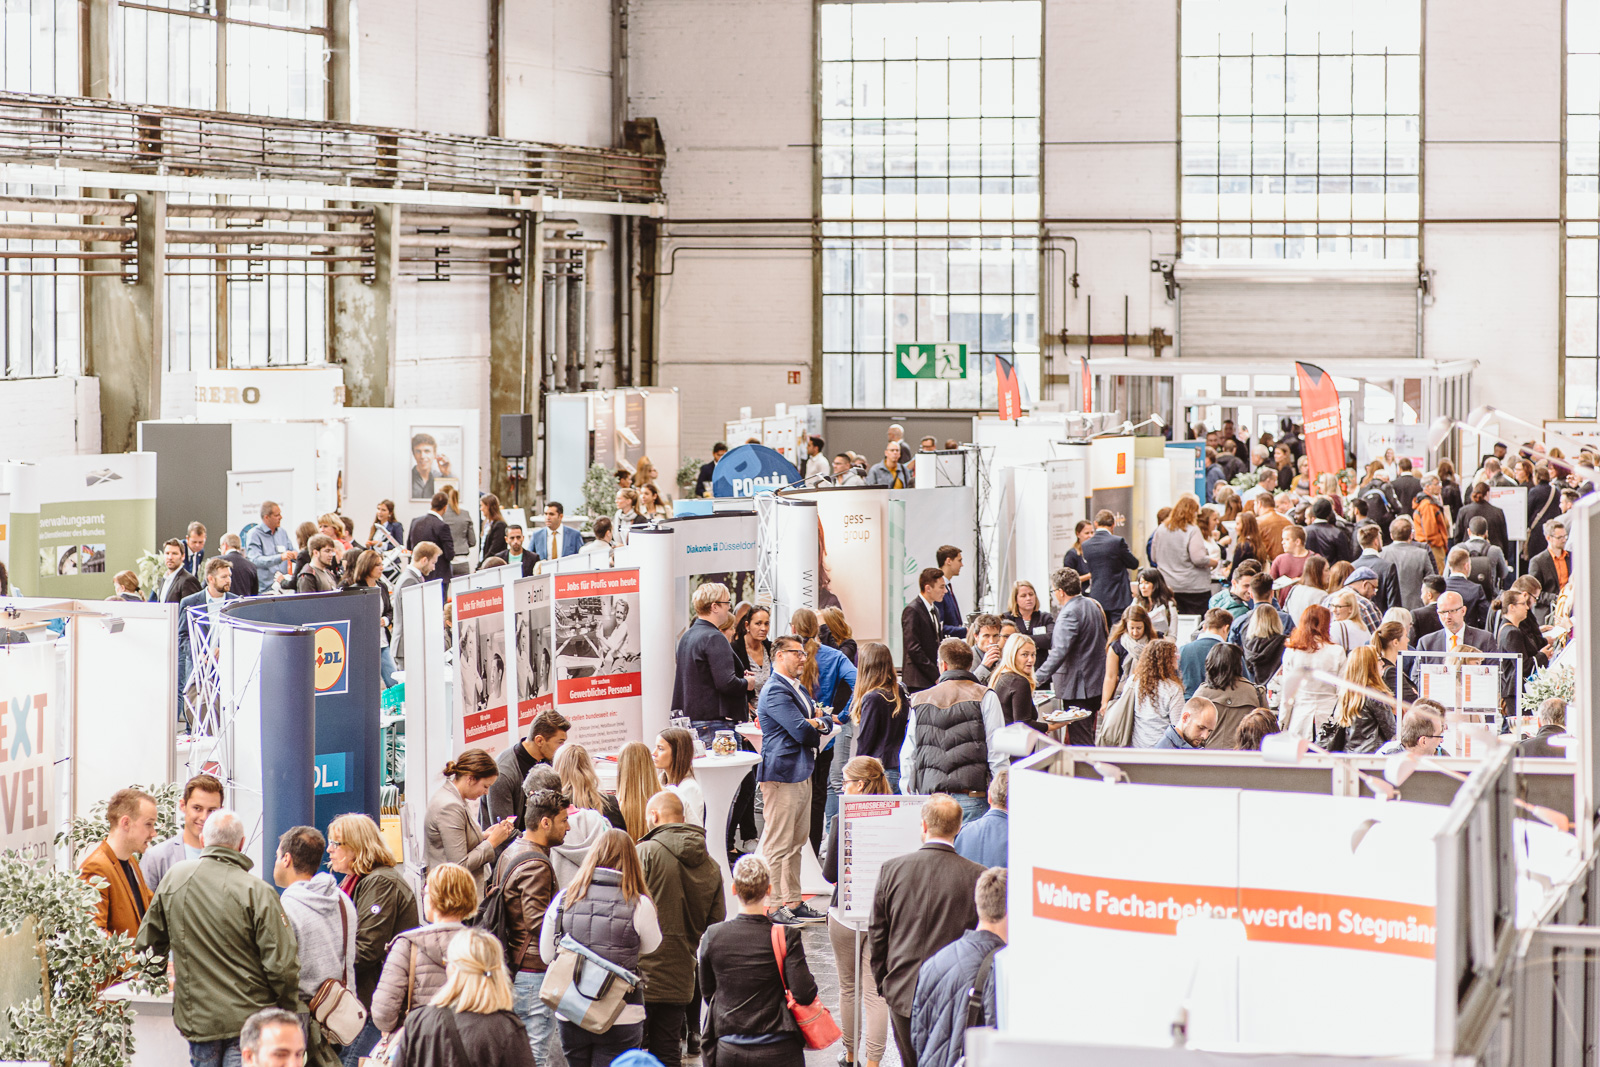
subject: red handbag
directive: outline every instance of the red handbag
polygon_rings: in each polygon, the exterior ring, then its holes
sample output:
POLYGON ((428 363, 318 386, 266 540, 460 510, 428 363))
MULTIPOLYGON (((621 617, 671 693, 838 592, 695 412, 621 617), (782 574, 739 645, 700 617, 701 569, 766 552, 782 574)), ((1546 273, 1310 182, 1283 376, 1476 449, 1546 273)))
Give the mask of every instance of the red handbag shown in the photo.
POLYGON ((793 1015, 808 1049, 819 1050, 829 1047, 842 1037, 842 1032, 826 1007, 818 1001, 807 1005, 801 1005, 797 1003, 784 975, 784 961, 787 949, 785 927, 775 924, 772 928, 772 942, 781 982, 783 983, 788 1008, 793 1015))

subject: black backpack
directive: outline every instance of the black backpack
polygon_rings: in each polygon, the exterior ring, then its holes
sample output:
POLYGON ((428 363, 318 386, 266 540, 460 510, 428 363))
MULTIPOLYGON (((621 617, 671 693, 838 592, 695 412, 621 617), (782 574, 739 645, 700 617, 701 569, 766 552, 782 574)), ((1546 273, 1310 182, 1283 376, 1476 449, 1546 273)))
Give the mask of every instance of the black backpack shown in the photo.
MULTIPOLYGON (((516 858, 504 874, 487 888, 484 900, 475 917, 467 923, 495 936, 500 942, 509 970, 515 975, 522 961, 512 959, 509 943, 510 917, 506 906, 504 889, 518 870, 528 862, 543 859, 531 847, 526 853, 516 858)), ((535 931, 530 942, 530 947, 536 944, 539 934, 535 931)))
POLYGON ((1487 600, 1492 602, 1498 594, 1498 575, 1492 559, 1488 554, 1475 554, 1467 541, 1463 541, 1462 546, 1468 549, 1470 569, 1467 576, 1482 589, 1487 600))

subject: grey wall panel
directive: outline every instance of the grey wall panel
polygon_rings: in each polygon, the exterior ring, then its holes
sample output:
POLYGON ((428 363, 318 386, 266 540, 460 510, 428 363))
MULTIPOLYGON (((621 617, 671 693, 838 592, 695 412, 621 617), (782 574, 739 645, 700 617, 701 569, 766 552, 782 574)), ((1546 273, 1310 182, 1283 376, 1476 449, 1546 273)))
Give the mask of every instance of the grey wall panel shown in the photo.
POLYGON ((207 528, 207 557, 217 554, 219 538, 226 531, 227 472, 232 466, 232 425, 227 423, 207 424, 148 422, 139 425, 141 449, 157 453, 157 506, 156 515, 158 543, 174 537, 182 539, 190 521, 200 521, 207 528))

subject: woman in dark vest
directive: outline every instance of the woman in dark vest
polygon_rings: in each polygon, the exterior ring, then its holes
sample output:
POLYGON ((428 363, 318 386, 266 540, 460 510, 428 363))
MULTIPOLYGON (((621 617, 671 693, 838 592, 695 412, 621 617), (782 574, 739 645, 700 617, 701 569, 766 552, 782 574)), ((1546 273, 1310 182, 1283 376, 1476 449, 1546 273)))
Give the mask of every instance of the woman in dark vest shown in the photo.
MULTIPOLYGON (((655 905, 648 895, 634 842, 626 831, 614 829, 607 831, 592 848, 574 880, 555 896, 544 918, 540 940, 540 954, 547 965, 555 961, 561 940, 568 936, 607 961, 638 974, 640 957, 656 950, 662 941, 655 905)), ((642 1047, 645 1013, 641 987, 628 993, 625 1005, 609 1030, 598 1035, 558 1018, 563 1051, 571 1067, 604 1067, 625 1051, 642 1047)))

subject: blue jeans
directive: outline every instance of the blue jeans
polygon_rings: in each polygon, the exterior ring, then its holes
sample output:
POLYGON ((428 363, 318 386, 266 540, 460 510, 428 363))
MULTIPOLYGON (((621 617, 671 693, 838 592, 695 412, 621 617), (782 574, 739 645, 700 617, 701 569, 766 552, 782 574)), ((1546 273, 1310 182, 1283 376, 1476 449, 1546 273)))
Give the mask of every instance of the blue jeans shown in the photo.
POLYGON ((544 976, 543 972, 520 972, 515 975, 514 984, 515 997, 513 1010, 523 1023, 530 1043, 536 1067, 543 1067, 550 1062, 550 1043, 555 1031, 556 1020, 550 1007, 540 1000, 540 991, 544 976))
POLYGON ((890 770, 885 769, 885 775, 890 786, 893 794, 901 794, 900 783, 900 772, 898 769, 890 770))
POLYGON ((382 1034, 369 1017, 363 1029, 351 1043, 339 1050, 342 1064, 346 1067, 359 1067, 359 1060, 370 1052, 382 1034))
POLYGON ((202 1042, 189 1042, 191 1067, 241 1067, 242 1061, 239 1038, 202 1042))
POLYGON ((563 1049, 570 1067, 605 1067, 624 1052, 641 1047, 644 1031, 644 1022, 622 1025, 613 1025, 605 1034, 594 1034, 563 1020, 558 1020, 563 1049))
POLYGON ((392 649, 388 646, 382 646, 380 650, 380 673, 383 688, 388 688, 395 685, 394 673, 396 669, 392 649))
POLYGON ((988 811, 989 806, 985 798, 965 796, 955 796, 954 798, 963 811, 963 826, 983 816, 988 811))

